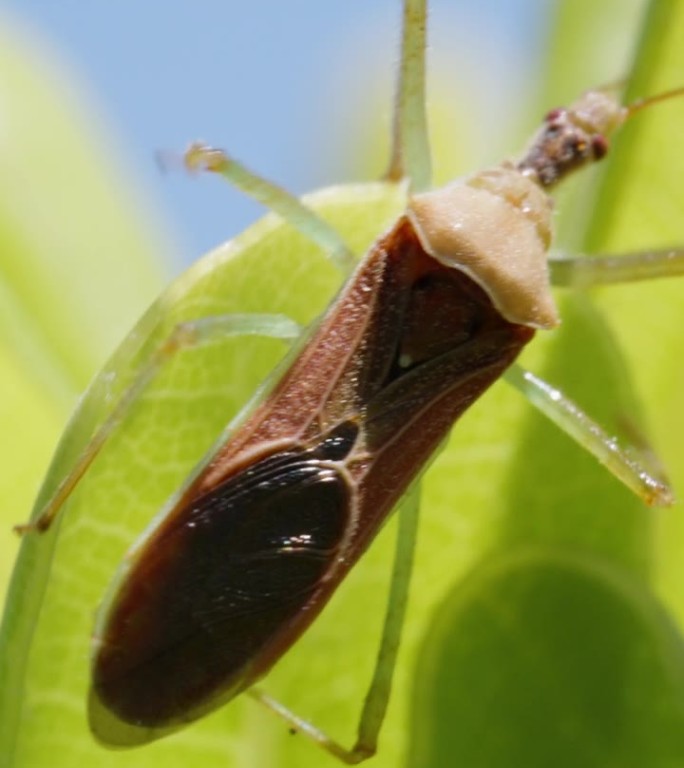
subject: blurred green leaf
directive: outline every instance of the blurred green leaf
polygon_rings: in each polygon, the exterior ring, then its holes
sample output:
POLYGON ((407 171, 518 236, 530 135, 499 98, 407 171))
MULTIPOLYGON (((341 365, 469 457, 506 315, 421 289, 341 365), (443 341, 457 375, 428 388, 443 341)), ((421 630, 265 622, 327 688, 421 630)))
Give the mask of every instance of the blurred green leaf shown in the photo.
POLYGON ((416 706, 424 711, 424 726, 417 731, 409 762, 417 766, 467 765, 471 768, 522 766, 529 768, 603 768, 607 766, 663 768, 681 764, 684 747, 684 657, 680 635, 641 581, 612 566, 608 559, 550 547, 537 550, 518 547, 513 553, 490 557, 463 582, 455 599, 448 600, 433 625, 428 646, 416 670, 423 684, 418 688, 416 706))
POLYGON ((3 469, 0 487, 0 585, 6 585, 18 542, 11 525, 24 521, 64 421, 93 372, 102 364, 108 351, 159 290, 165 278, 159 255, 164 252, 161 237, 154 234, 144 205, 136 205, 131 183, 112 162, 112 148, 103 127, 81 105, 80 97, 59 64, 9 19, 0 15, 0 101, 2 105, 0 209, 0 418, 3 469))

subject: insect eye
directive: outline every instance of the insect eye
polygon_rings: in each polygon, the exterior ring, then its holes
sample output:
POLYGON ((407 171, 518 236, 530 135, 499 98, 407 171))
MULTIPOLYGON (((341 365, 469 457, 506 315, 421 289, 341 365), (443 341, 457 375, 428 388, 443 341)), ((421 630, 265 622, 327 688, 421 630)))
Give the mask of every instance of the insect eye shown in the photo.
POLYGON ((607 154, 609 147, 609 143, 605 136, 600 134, 593 137, 591 144, 594 158, 598 160, 602 158, 607 154))
POLYGON ((552 123, 560 119, 564 114, 565 110, 561 108, 556 108, 549 111, 546 115, 544 119, 546 123, 552 123))

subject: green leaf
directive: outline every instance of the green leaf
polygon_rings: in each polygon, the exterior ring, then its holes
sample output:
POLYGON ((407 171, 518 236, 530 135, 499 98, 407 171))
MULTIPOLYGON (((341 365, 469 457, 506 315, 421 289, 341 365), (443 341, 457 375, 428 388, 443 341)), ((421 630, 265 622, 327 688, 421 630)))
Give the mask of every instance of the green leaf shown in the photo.
MULTIPOLYGON (((101 767, 117 762, 118 753, 103 751, 88 732, 85 711, 88 682, 87 656, 94 609, 130 544, 184 479, 287 349, 283 342, 266 338, 219 338, 211 343, 182 350, 157 371, 152 382, 133 405, 120 430, 116 428, 65 508, 63 518, 45 535, 26 535, 14 577, 5 619, 3 648, 12 663, 0 688, 4 754, 15 754, 13 766, 43 764, 59 751, 66 764, 86 755, 101 767), (226 371, 240 371, 240 375, 226 378, 226 371)), ((337 270, 302 236, 271 214, 235 240, 216 250, 186 272, 154 303, 93 384, 64 436, 37 504, 49 498, 120 395, 179 324, 200 317, 253 312, 283 313, 305 324, 322 311, 341 280, 337 270)), ((132 766, 163 760, 168 766, 189 764, 201 753, 204 764, 224 764, 228 756, 260 755, 255 762, 266 765, 273 745, 267 741, 252 742, 249 738, 251 702, 245 701, 171 738, 130 753, 128 764, 132 766)), ((405 186, 376 183, 323 190, 306 201, 340 230, 354 250, 360 253, 405 207, 405 186)), ((271 727, 277 738, 287 737, 287 731, 274 722, 271 727)))

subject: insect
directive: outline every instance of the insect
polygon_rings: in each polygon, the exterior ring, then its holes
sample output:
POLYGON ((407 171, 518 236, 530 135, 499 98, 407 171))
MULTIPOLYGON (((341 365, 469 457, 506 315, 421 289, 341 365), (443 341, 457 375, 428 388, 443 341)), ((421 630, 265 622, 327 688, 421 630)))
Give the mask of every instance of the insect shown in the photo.
MULTIPOLYGON (((549 285, 547 253, 551 237, 551 205, 546 191, 572 171, 604 156, 607 138, 637 107, 622 107, 606 94, 592 91, 568 109, 550 112, 538 137, 520 162, 503 164, 440 190, 414 193, 405 212, 359 264, 331 306, 292 353, 280 374, 137 542, 113 580, 96 625, 89 713, 92 730, 103 743, 116 746, 143 744, 171 733, 252 687, 308 627, 414 481, 459 415, 505 372, 515 385, 539 398, 543 408, 648 503, 668 503, 670 489, 621 451, 569 402, 511 364, 537 331, 554 327, 558 320, 549 285)), ((259 320, 222 319, 179 328, 114 410, 114 416, 30 528, 45 530, 96 456, 102 444, 160 364, 201 337, 255 328, 259 320)), ((256 691, 255 695, 347 762, 357 762, 373 754, 390 686, 384 680, 394 661, 390 654, 379 666, 355 747, 345 750, 256 691)), ((345 263, 346 252, 326 226, 297 201, 253 177, 243 175, 255 191, 345 263)), ((234 177, 243 171, 221 152, 197 145, 188 152, 187 164, 234 177)), ((403 612, 408 556, 397 559, 397 592, 392 600, 384 644, 392 647, 403 612)), ((608 271, 619 280, 626 265, 600 260, 564 265, 567 269, 608 271)), ((291 336, 295 330, 280 318, 263 318, 263 332, 291 336)), ((650 273, 674 272, 678 261, 667 254, 648 261, 650 273)), ((406 540, 411 541, 413 523, 409 506, 406 540)))

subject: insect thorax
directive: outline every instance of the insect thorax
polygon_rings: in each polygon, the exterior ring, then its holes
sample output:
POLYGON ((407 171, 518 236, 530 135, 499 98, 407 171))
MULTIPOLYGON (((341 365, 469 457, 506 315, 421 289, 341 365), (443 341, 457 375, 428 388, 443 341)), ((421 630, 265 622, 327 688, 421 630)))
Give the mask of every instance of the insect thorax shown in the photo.
POLYGON ((534 178, 522 173, 511 164, 504 164, 433 191, 416 195, 410 200, 408 214, 425 251, 442 263, 466 273, 486 291, 496 308, 508 321, 536 328, 551 328, 559 322, 550 288, 546 255, 551 241, 551 218, 553 203, 534 178))

